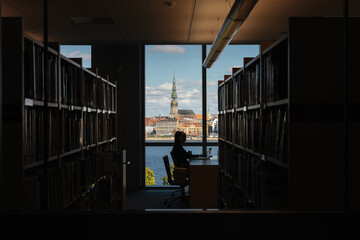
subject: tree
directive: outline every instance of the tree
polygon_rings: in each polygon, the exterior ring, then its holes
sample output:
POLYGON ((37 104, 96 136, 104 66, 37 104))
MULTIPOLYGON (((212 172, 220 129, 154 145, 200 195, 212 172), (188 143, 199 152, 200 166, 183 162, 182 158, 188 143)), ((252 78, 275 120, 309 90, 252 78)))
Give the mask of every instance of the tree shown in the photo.
POLYGON ((146 185, 155 185, 155 175, 153 171, 148 168, 150 167, 146 167, 146 185))

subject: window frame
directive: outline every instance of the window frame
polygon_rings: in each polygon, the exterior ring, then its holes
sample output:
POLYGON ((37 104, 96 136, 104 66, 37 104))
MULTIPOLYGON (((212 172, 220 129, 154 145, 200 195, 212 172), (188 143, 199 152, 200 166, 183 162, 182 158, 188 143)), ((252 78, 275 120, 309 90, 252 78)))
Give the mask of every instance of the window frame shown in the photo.
MULTIPOLYGON (((167 187, 151 186, 147 186, 145 182, 146 181, 145 172, 146 165, 145 152, 145 147, 167 146, 172 146, 174 142, 170 141, 157 141, 155 142, 145 141, 145 105, 146 101, 145 84, 146 80, 145 73, 145 46, 155 45, 157 44, 143 44, 141 47, 141 74, 142 84, 141 89, 143 98, 142 101, 142 127, 142 131, 141 142, 142 147, 141 170, 141 188, 165 188, 167 187)), ((208 70, 201 65, 202 77, 202 115, 206 117, 207 101, 207 82, 206 71, 208 70)), ((183 146, 202 146, 202 150, 203 154, 206 153, 207 147, 212 146, 218 146, 218 141, 214 142, 215 141, 207 142, 207 135, 203 133, 202 141, 196 142, 186 142, 183 146)), ((207 44, 180 44, 183 45, 200 45, 202 50, 202 62, 206 59, 206 48, 207 44)), ((202 133, 206 132, 206 118, 202 118, 202 133)), ((171 186, 168 187, 171 188, 171 186)))

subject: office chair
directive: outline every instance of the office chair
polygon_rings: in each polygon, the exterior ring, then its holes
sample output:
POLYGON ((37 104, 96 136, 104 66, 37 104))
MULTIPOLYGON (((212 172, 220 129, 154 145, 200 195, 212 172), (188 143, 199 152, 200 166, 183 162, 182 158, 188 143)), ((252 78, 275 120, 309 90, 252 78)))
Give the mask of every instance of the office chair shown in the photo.
POLYGON ((174 167, 173 174, 171 174, 169 159, 167 155, 166 154, 163 158, 164 163, 167 174, 169 184, 172 185, 178 185, 180 186, 180 190, 178 190, 172 193, 171 196, 164 201, 164 204, 167 204, 169 208, 170 207, 172 202, 176 200, 181 199, 186 200, 185 192, 184 187, 190 184, 187 178, 187 169, 185 168, 174 167), (181 195, 176 197, 175 198, 174 193, 180 191, 181 191, 181 195))
MULTIPOLYGON (((171 151, 170 153, 175 166, 175 167, 182 168, 186 168, 186 167, 181 165, 177 162, 176 155, 171 151)), ((182 190, 180 189, 179 189, 175 191, 170 195, 173 196, 174 196, 176 192, 178 192, 182 190)), ((187 178, 189 177, 189 173, 187 173, 187 178)))

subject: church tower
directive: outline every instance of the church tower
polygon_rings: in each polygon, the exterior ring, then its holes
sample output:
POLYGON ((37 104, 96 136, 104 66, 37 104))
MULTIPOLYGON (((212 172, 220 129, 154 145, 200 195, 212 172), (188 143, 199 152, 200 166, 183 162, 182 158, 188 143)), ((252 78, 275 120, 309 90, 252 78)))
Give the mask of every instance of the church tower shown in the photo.
POLYGON ((175 71, 174 69, 173 76, 173 82, 171 98, 170 111, 169 117, 174 118, 178 115, 178 105, 176 89, 175 75, 175 71))

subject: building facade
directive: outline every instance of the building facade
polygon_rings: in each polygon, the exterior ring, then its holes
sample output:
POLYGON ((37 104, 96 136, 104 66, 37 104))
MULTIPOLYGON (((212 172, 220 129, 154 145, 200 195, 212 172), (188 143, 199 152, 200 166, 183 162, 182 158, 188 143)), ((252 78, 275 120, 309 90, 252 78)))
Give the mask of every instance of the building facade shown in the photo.
POLYGON ((156 135, 172 135, 176 132, 177 128, 178 121, 175 119, 168 119, 166 120, 161 120, 156 122, 156 135))

